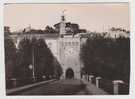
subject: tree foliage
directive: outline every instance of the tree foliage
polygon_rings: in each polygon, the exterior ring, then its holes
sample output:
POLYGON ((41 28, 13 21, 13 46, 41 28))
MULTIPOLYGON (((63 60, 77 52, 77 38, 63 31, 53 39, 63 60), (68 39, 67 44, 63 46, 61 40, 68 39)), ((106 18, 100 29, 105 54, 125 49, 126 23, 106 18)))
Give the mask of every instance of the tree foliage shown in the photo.
POLYGON ((129 81, 130 63, 130 42, 129 38, 127 38, 121 37, 116 39, 108 38, 104 38, 104 36, 96 36, 92 38, 91 37, 87 39, 86 43, 82 46, 81 51, 81 58, 84 64, 84 69, 85 73, 89 74, 93 74, 97 76, 99 76, 112 80, 116 79, 120 79, 125 81, 127 82, 129 81))
POLYGON ((20 41, 19 45, 18 49, 19 48, 17 52, 17 56, 16 67, 16 78, 20 78, 23 79, 27 77, 31 77, 31 73, 29 69, 29 65, 32 64, 32 55, 31 51, 32 53, 31 48, 31 43, 29 39, 25 38, 24 39, 20 41))
POLYGON ((47 33, 57 33, 55 29, 52 27, 47 25, 45 28, 44 32, 47 33))
POLYGON ((11 38, 6 38, 4 41, 5 45, 4 43, 5 51, 5 63, 6 75, 6 79, 10 79, 14 77, 14 74, 13 73, 15 68, 16 56, 16 48, 11 38))
POLYGON ((21 41, 20 41, 19 45, 19 49, 17 53, 17 69, 16 71, 17 75, 16 73, 17 78, 18 78, 22 77, 20 78, 32 77, 32 71, 33 67, 31 70, 29 66, 32 65, 34 68, 35 77, 38 78, 42 78, 42 76, 47 76, 45 77, 49 78, 49 76, 53 76, 54 74, 55 65, 54 64, 54 57, 51 51, 48 47, 44 40, 45 39, 39 39, 33 38, 32 40, 25 38, 21 41))

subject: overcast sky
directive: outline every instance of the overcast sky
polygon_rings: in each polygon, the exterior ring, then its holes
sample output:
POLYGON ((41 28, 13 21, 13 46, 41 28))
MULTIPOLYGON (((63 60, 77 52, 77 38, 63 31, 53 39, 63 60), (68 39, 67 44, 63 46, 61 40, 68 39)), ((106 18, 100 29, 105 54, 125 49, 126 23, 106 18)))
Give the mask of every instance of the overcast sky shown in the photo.
POLYGON ((65 14, 66 16, 66 21, 70 22, 77 23, 81 26, 79 27, 82 28, 92 31, 100 31, 98 32, 107 31, 109 28, 114 27, 121 27, 129 30, 129 4, 127 3, 103 3, 95 3, 90 4, 8 4, 4 6, 4 25, 6 26, 10 26, 10 30, 12 31, 16 31, 22 29, 31 25, 32 28, 39 29, 43 29, 48 25, 52 26, 57 23, 60 22, 60 17, 62 14, 62 12, 65 8, 66 10, 65 14))

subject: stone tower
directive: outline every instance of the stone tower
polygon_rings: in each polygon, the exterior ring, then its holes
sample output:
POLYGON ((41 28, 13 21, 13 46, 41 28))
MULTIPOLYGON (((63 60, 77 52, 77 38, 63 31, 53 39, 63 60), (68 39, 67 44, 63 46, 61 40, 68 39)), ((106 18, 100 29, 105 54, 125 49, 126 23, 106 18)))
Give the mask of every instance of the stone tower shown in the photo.
POLYGON ((61 18, 60 29, 60 35, 63 35, 59 37, 59 45, 58 43, 59 51, 59 61, 62 67, 63 71, 63 75, 61 76, 62 80, 64 77, 64 79, 68 77, 68 76, 75 79, 80 79, 81 77, 80 71, 81 67, 80 58, 79 53, 80 55, 80 38, 79 34, 73 37, 72 34, 68 35, 66 33, 66 28, 65 30, 66 26, 65 17, 63 14, 61 18), (69 75, 68 73, 69 71, 69 75))
POLYGON ((60 29, 60 35, 66 34, 65 27, 66 27, 65 20, 64 12, 62 16, 61 16, 60 29))

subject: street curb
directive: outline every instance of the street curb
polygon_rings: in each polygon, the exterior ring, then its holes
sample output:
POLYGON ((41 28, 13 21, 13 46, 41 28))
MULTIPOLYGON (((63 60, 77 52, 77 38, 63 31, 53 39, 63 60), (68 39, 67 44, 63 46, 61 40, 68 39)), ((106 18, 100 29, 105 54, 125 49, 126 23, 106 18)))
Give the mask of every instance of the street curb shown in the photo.
POLYGON ((11 89, 7 89, 6 92, 7 95, 14 94, 12 93, 22 91, 26 89, 27 89, 38 86, 39 85, 44 84, 49 82, 56 81, 56 79, 51 79, 53 80, 44 81, 32 84, 27 85, 20 87, 11 89))

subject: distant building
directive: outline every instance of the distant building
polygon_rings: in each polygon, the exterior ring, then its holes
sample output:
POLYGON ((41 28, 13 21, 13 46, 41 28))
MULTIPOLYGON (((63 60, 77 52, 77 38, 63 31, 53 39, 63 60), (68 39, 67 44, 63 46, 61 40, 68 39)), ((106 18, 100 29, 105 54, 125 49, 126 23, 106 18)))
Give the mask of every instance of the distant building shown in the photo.
POLYGON ((106 36, 111 36, 109 37, 113 38, 126 37, 124 38, 130 37, 130 31, 128 31, 124 29, 120 28, 116 28, 112 27, 108 32, 108 35, 106 36))

